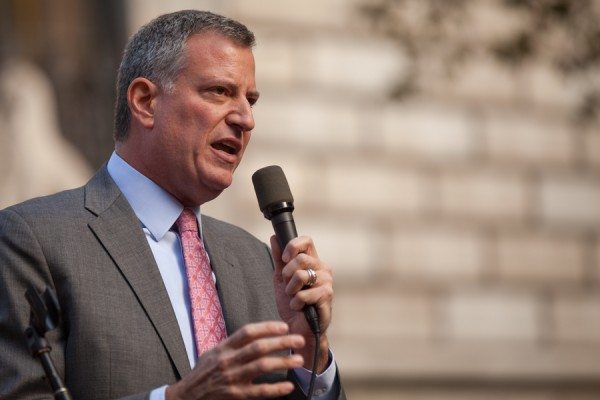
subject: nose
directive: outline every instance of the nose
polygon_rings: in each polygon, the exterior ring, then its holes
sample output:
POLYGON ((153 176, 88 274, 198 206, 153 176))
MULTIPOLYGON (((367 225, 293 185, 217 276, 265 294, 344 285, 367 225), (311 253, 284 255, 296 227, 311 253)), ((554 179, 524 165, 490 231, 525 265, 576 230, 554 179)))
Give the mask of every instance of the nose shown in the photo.
POLYGON ((250 131, 254 129, 255 123, 251 106, 249 102, 246 98, 240 98, 235 104, 234 110, 228 114, 227 121, 228 125, 235 126, 238 130, 242 132, 246 132, 250 131))

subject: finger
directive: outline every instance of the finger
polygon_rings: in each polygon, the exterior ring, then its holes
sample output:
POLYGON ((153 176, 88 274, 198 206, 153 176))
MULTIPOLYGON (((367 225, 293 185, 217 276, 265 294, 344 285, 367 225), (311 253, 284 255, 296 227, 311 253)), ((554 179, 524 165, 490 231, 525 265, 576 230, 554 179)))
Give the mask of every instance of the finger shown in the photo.
POLYGON ((297 312, 301 312, 304 308, 306 304, 314 305, 319 316, 319 323, 322 333, 326 331, 331 323, 332 311, 331 303, 332 305, 333 292, 330 285, 324 285, 324 286, 316 288, 301 290, 290 300, 290 309, 297 312))
MULTIPOLYGON (((285 291, 288 296, 292 297, 305 286, 306 286, 310 279, 310 275, 306 269, 300 269, 295 271, 288 283, 285 291)), ((316 282, 310 287, 313 287, 319 283, 319 275, 318 271, 314 270, 317 275, 316 282)))
POLYGON ((233 362, 237 364, 245 364, 257 359, 278 351, 291 349, 296 350, 304 347, 305 341, 301 335, 286 335, 280 337, 266 338, 257 340, 248 344, 235 353, 233 360, 233 362))
POLYGON ((314 264, 310 261, 291 265, 294 261, 286 266, 283 271, 284 279, 287 283, 286 288, 286 294, 291 297, 300 290, 307 288, 319 286, 325 284, 332 284, 333 280, 332 272, 326 264, 320 264, 317 259, 314 264), (316 274, 316 278, 310 286, 311 277, 307 269, 311 269, 316 274), (293 271, 288 280, 287 276, 291 271, 293 271))
POLYGON ((297 255, 303 253, 307 254, 314 257, 318 257, 312 238, 305 236, 301 236, 291 240, 286 246, 281 256, 282 261, 286 263, 293 259, 297 255))
POLYGON ((297 311, 301 311, 307 303, 308 304, 315 305, 319 306, 323 304, 331 304, 331 300, 333 296, 333 290, 330 285, 321 285, 323 286, 318 286, 307 289, 301 290, 295 294, 290 301, 289 305, 291 310, 297 311))
POLYGON ((294 385, 288 381, 283 381, 285 382, 241 385, 232 390, 231 397, 237 399, 251 399, 274 398, 286 396, 294 390, 294 385))
POLYGON ((279 321, 266 321, 264 322, 252 323, 245 325, 224 341, 223 344, 232 348, 238 349, 258 339, 275 336, 279 336, 287 334, 290 329, 286 323, 279 321))
POLYGON ((322 332, 325 332, 330 324, 332 317, 332 311, 331 302, 322 302, 316 304, 317 312, 319 316, 319 323, 322 332))
POLYGON ((282 357, 264 357, 238 367, 232 371, 232 375, 241 382, 250 381, 261 375, 277 371, 299 368, 303 365, 304 360, 302 356, 298 354, 292 354, 282 357))
POLYGON ((315 258, 305 254, 299 254, 289 262, 285 266, 282 271, 282 275, 283 279, 287 282, 291 279, 294 273, 299 270, 305 270, 309 268, 316 270, 320 269, 319 264, 319 260, 315 258))

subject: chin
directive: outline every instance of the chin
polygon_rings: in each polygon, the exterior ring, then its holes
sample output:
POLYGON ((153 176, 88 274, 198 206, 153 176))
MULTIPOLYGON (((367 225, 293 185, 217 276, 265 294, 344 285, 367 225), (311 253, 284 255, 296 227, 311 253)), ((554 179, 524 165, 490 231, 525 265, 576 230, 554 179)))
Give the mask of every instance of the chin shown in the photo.
POLYGON ((209 178, 206 186, 210 188, 211 190, 215 191, 219 194, 226 189, 232 184, 233 180, 233 176, 231 172, 227 171, 228 172, 222 172, 215 175, 209 178))

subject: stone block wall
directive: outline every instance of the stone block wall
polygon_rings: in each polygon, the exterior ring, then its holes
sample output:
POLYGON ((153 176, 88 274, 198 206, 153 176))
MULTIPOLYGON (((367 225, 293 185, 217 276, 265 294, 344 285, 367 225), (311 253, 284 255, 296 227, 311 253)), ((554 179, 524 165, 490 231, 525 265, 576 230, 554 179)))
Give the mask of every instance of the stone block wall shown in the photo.
MULTIPOLYGON (((600 132, 598 124, 576 125, 568 112, 579 92, 543 63, 512 70, 485 56, 466 63, 455 77, 442 76, 437 65, 418 65, 420 90, 398 101, 390 100, 390 87, 409 77, 414 64, 396 44, 369 31, 356 9, 366 2, 253 2, 240 0, 208 5, 244 21, 257 32, 257 76, 262 98, 255 110, 257 124, 247 156, 230 191, 207 209, 223 218, 237 222, 266 241, 272 230, 257 210, 250 182, 251 172, 266 164, 280 164, 285 169, 295 196, 299 231, 313 235, 323 258, 333 265, 337 281, 332 342, 353 399, 590 399, 600 396, 600 241, 600 132)), ((489 6, 489 31, 495 30, 493 3, 483 2, 489 6)))

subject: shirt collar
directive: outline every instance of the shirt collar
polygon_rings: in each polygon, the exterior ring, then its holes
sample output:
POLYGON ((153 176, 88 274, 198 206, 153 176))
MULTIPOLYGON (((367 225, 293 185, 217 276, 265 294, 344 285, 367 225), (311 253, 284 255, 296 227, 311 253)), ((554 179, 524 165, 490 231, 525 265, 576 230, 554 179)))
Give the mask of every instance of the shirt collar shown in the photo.
MULTIPOLYGON (((158 242, 171 228, 183 210, 184 206, 165 190, 130 165, 115 152, 113 152, 107 164, 108 172, 131 206, 134 212, 144 227, 148 229, 154 240, 158 242)), ((194 207, 193 210, 196 215, 201 233, 202 231, 200 207, 194 207)))

